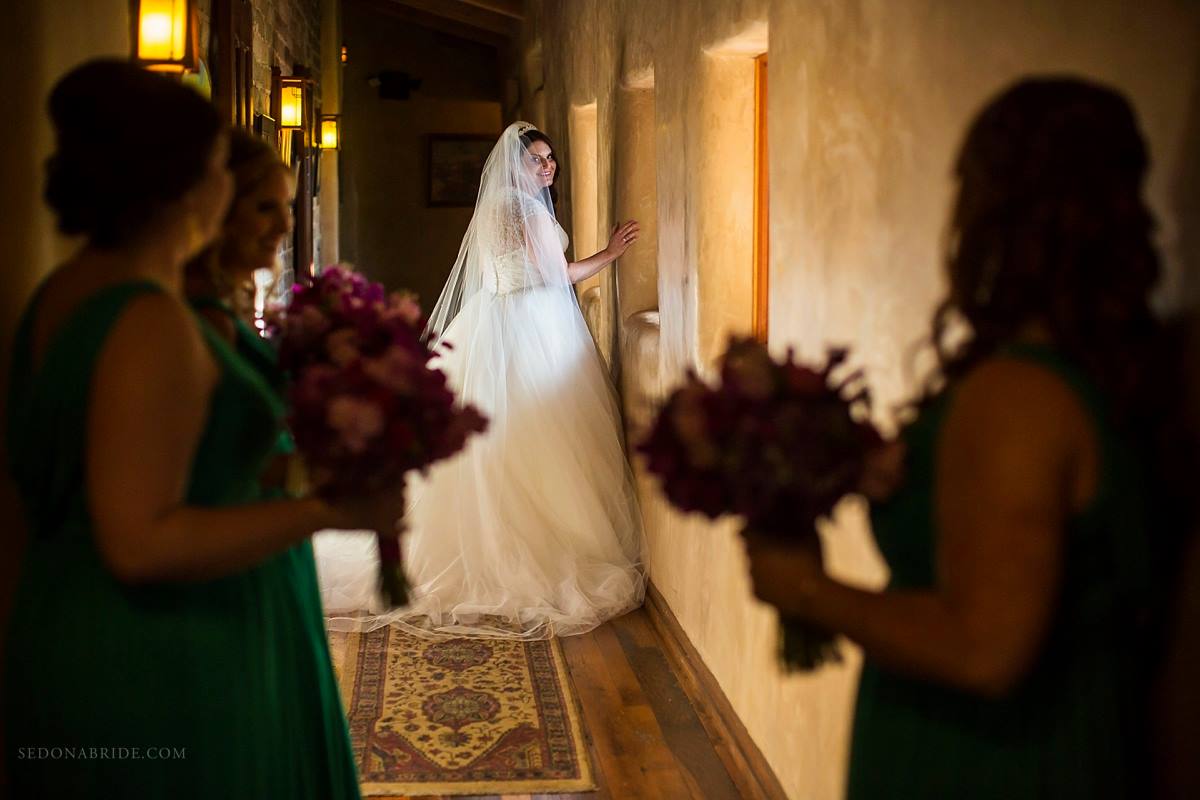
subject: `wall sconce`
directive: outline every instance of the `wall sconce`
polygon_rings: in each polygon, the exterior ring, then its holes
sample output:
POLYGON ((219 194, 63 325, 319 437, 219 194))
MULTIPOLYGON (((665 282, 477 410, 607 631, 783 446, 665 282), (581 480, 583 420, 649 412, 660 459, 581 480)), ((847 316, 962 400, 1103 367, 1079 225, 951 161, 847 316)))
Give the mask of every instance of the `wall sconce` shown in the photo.
POLYGON ((305 79, 301 78, 283 77, 280 81, 280 104, 279 127, 283 129, 304 128, 306 117, 304 104, 305 98, 305 79))
POLYGON ((131 0, 130 7, 132 59, 151 70, 180 73, 196 69, 195 20, 194 0, 131 0))
POLYGON ((340 119, 339 115, 323 115, 320 120, 320 132, 319 147, 323 150, 335 150, 340 148, 340 119))
POLYGON ((340 48, 340 62, 344 64, 348 62, 348 50, 347 45, 343 43, 340 48))

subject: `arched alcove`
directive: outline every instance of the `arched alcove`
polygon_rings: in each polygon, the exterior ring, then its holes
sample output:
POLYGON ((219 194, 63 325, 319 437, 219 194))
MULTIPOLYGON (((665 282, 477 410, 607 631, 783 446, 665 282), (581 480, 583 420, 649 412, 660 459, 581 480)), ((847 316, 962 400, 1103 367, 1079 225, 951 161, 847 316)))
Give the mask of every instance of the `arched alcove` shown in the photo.
POLYGON ((698 191, 697 217, 698 347, 702 366, 709 366, 724 349, 730 335, 754 334, 756 318, 756 257, 760 249, 758 191, 760 180, 766 173, 758 157, 759 82, 759 58, 767 49, 767 26, 755 25, 743 33, 706 50, 702 58, 701 123, 697 131, 699 150, 694 176, 698 191))

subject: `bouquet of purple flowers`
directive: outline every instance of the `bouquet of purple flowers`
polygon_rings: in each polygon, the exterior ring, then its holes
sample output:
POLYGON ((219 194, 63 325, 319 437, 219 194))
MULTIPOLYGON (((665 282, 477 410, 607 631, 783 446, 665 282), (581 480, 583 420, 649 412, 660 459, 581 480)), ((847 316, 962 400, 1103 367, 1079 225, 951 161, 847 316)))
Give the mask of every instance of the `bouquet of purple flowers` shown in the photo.
MULTIPOLYGON (((309 285, 295 285, 287 308, 273 315, 267 332, 277 341, 280 365, 290 378, 288 422, 314 492, 331 499, 366 494, 402 484, 409 469, 424 471, 433 463, 462 450, 470 434, 485 431, 488 421, 472 406, 459 406, 443 372, 428 366, 434 354, 422 339, 425 320, 413 294, 387 294, 382 286, 346 269, 330 266, 309 285)), ((380 531, 381 589, 395 606, 407 601, 397 532, 380 531)))
MULTIPOLYGON (((733 338, 720 363, 720 384, 710 388, 693 373, 668 398, 639 450, 646 458, 649 471, 659 476, 666 499, 683 511, 697 511, 712 519, 731 513, 743 517, 746 532, 788 539, 820 550, 816 523, 859 485, 867 453, 882 443, 882 437, 866 418, 870 397, 858 371, 835 383, 830 374, 846 360, 846 350, 830 350, 823 368, 817 370, 795 363, 791 350, 783 362, 773 360, 764 345, 747 338, 733 338)), ((784 661, 807 671, 839 657, 833 638, 828 632, 801 626, 784 626, 784 661)))

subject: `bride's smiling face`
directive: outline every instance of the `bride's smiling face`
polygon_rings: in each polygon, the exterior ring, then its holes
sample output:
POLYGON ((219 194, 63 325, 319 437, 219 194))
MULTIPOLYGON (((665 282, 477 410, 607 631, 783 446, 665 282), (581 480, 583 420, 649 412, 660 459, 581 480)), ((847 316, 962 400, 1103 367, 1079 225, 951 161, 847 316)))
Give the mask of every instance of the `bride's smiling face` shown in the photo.
POLYGON ((524 166, 534 181, 534 185, 540 188, 547 188, 554 182, 557 166, 552 150, 546 142, 540 141, 534 141, 526 149, 524 166))

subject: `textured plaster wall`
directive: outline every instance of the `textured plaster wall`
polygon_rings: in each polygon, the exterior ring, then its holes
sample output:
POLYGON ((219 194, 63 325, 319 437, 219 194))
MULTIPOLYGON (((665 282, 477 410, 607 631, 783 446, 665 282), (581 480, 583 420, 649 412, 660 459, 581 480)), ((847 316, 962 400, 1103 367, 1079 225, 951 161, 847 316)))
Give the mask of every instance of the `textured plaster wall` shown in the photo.
MULTIPOLYGON (((723 49, 701 56, 699 74, 704 90, 698 99, 699 121, 688 128, 694 142, 692 176, 696 202, 694 210, 697 251, 698 324, 696 331, 698 355, 703 365, 712 362, 725 348, 730 334, 748 332, 752 313, 752 269, 753 250, 754 172, 754 107, 755 53, 731 53, 723 49)), ((767 49, 765 40, 754 51, 767 49)))
MULTIPOLYGON (((1196 297, 1200 279, 1200 54, 1200 6, 1188 2, 1093 0, 949 3, 924 0, 528 0, 524 63, 527 104, 572 160, 568 121, 572 106, 597 104, 596 225, 603 232, 644 189, 644 178, 621 167, 625 155, 647 152, 623 119, 637 113, 627 85, 653 83, 653 168, 655 182, 658 321, 643 312, 644 297, 623 290, 649 279, 653 268, 637 256, 623 258, 620 281, 598 280, 603 315, 620 321, 626 402, 634 432, 645 422, 646 398, 674 381, 686 365, 706 366, 728 330, 750 326, 752 144, 751 123, 754 54, 770 49, 771 346, 817 358, 828 343, 849 343, 870 373, 882 412, 914 389, 914 374, 903 368, 910 345, 923 335, 940 291, 939 244, 952 192, 949 169, 965 125, 988 97, 1013 79, 1029 72, 1073 72, 1111 83, 1128 93, 1140 113, 1155 165, 1149 188, 1169 269, 1161 299, 1168 306, 1196 297)), ((751 599, 742 552, 731 525, 707 525, 670 513, 642 481, 652 575, 792 798, 837 798, 843 793, 850 716, 859 660, 851 650, 846 665, 810 676, 782 676, 774 664, 775 617, 751 599)), ((865 585, 879 585, 885 577, 858 507, 847 507, 826 538, 832 571, 865 585)))
POLYGON ((640 224, 640 241, 626 253, 622 260, 623 269, 619 271, 617 283, 621 308, 626 316, 631 313, 657 308, 657 188, 655 176, 655 126, 654 90, 651 86, 622 87, 619 96, 615 141, 620 144, 614 150, 617 192, 613 198, 617 220, 637 219, 640 224))
POLYGON ((40 197, 44 162, 53 148, 53 136, 46 110, 49 90, 63 73, 94 56, 125 57, 129 52, 129 4, 120 0, 56 0, 52 2, 5 3, 0 21, 0 63, 4 68, 0 78, 9 110, 0 137, 0 155, 4 190, 0 195, 0 226, 6 251, 5 290, 2 294, 4 354, 16 318, 38 280, 70 250, 71 243, 57 236, 51 215, 40 197))
MULTIPOLYGON (((53 137, 46 109, 48 91, 63 73, 93 56, 125 56, 128 52, 128 3, 123 0, 56 0, 52 2, 0 2, 0 88, 6 101, 5 125, 0 128, 0 238, 4 245, 3 290, 0 294, 0 419, 4 414, 12 340, 18 317, 36 286, 75 244, 55 233, 53 218, 42 201, 43 164, 53 147, 53 137)), ((0 663, 4 663, 4 636, 24 540, 23 526, 14 488, 9 477, 4 446, 0 442, 0 663)), ((0 752, 10 752, 3 740, 0 732, 0 752)), ((0 762, 0 786, 4 785, 4 764, 0 762)))

